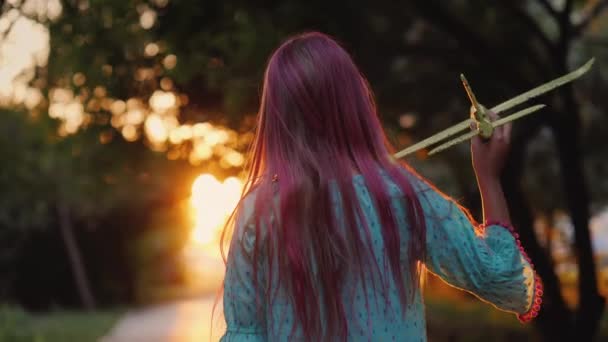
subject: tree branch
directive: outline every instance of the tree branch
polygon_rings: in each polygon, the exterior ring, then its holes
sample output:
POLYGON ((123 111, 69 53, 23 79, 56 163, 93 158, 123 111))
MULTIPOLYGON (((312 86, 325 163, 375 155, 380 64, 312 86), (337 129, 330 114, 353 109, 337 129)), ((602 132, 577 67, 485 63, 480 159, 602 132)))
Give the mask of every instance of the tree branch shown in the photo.
POLYGON ((590 45, 592 45, 604 47, 608 47, 608 39, 605 39, 601 37, 587 36, 588 37, 584 37, 581 39, 583 43, 590 45))
POLYGON ((550 4, 548 0, 538 0, 538 1, 540 4, 548 13, 549 14, 557 20, 559 17, 559 12, 550 4))
POLYGON ((529 30, 533 32, 542 42, 549 51, 553 51, 555 47, 554 44, 534 19, 525 11, 514 3, 512 2, 505 3, 506 7, 512 11, 517 17, 519 17, 529 30))
POLYGON ((560 13, 560 25, 565 26, 565 25, 570 23, 570 15, 572 11, 573 4, 573 0, 566 0, 564 6, 563 10, 560 13))
MULTIPOLYGON (((10 4, 6 3, 5 4, 3 0, 0 0, 0 13, 5 13, 9 11, 9 9, 14 9, 18 11, 21 16, 25 16, 21 11, 20 7, 10 5, 10 4)), ((12 19, 9 24, 9 25, 5 30, 0 36, 0 42, 4 42, 11 32, 14 25, 16 21, 19 17, 15 18, 17 19, 12 19)))
POLYGON ((567 69, 567 58, 572 36, 572 31, 573 27, 570 19, 570 15, 572 10, 573 2, 572 0, 566 0, 564 8, 560 13, 558 22, 559 32, 559 36, 556 49, 554 54, 556 63, 558 67, 558 73, 563 74, 567 69))
MULTIPOLYGON (((531 85, 526 81, 530 77, 520 77, 512 72, 512 68, 507 62, 506 58, 510 53, 498 51, 495 47, 489 45, 486 39, 476 31, 472 30, 465 24, 457 20, 454 15, 432 1, 423 0, 414 1, 414 5, 423 18, 434 26, 451 35, 455 38, 462 47, 462 50, 467 51, 473 55, 479 61, 487 61, 495 66, 488 71, 494 72, 497 76, 502 78, 516 89, 531 85)), ((535 58, 529 60, 534 66, 536 70, 542 70, 545 65, 535 58)))
POLYGON ((517 17, 521 19, 522 23, 538 38, 547 50, 551 56, 555 51, 557 46, 542 29, 538 24, 529 14, 516 4, 510 1, 504 3, 506 7, 514 13, 517 17))
POLYGON ((574 27, 573 32, 574 35, 578 35, 582 33, 589 25, 608 5, 608 0, 599 0, 596 4, 580 22, 574 27))

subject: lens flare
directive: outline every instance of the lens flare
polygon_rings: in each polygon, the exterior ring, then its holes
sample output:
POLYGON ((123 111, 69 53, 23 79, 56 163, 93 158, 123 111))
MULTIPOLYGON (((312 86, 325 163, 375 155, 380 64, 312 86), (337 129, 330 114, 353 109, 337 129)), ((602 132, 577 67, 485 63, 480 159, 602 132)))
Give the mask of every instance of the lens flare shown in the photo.
POLYGON ((238 203, 243 186, 242 181, 235 177, 228 177, 222 182, 218 181, 212 174, 202 174, 196 178, 192 186, 192 193, 190 201, 194 216, 194 227, 191 234, 191 241, 197 244, 207 244, 215 241, 228 217, 238 203))

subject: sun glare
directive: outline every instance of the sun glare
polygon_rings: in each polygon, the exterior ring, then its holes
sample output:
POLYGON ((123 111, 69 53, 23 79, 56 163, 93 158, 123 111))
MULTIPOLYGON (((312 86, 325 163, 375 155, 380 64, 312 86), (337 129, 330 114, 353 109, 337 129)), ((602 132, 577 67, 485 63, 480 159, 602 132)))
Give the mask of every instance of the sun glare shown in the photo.
MULTIPOLYGON (((42 100, 38 93, 30 91, 30 82, 34 79, 36 68, 46 66, 50 49, 49 43, 50 37, 48 29, 43 25, 28 17, 25 13, 36 13, 44 16, 43 10, 35 7, 36 3, 30 0, 24 3, 22 11, 15 9, 8 10, 0 15, 0 105, 26 104, 28 108, 33 108, 42 100)), ((57 11, 62 11, 53 0, 46 17, 55 16, 57 11)))
POLYGON ((191 235, 191 239, 193 243, 204 245, 216 241, 223 226, 229 216, 236 206, 239 200, 243 185, 241 181, 235 177, 228 177, 222 182, 210 174, 201 174, 194 182, 192 186, 192 193, 190 201, 194 216, 194 226, 191 235))

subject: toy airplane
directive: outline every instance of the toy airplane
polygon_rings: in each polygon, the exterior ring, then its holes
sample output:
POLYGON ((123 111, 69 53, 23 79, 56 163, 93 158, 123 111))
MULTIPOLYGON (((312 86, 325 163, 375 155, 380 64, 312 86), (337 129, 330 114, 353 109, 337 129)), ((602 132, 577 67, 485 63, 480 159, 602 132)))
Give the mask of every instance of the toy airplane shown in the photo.
MULTIPOLYGON (((464 130, 469 129, 472 123, 475 124, 476 129, 444 143, 429 151, 428 155, 432 155, 464 141, 468 140, 477 135, 487 139, 490 138, 495 128, 533 113, 545 107, 543 104, 532 106, 495 121, 491 121, 487 113, 488 110, 478 102, 472 90, 465 77, 461 73, 461 78, 462 82, 474 109, 470 118, 429 137, 395 154, 394 158, 401 158, 407 155, 442 141, 464 130)), ((530 90, 489 109, 494 113, 498 114, 574 80, 586 73, 591 67, 594 62, 594 58, 590 58, 584 65, 573 71, 567 74, 530 90)))

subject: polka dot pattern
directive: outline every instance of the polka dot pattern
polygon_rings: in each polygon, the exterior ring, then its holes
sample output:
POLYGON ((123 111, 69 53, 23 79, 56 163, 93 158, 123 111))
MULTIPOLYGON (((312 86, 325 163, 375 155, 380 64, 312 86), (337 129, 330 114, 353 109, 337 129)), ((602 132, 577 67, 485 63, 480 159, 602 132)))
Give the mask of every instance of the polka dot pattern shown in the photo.
MULTIPOLYGON (((451 285, 469 292, 500 309, 516 313, 524 313, 529 309, 527 285, 523 274, 525 266, 515 240, 510 232, 498 226, 488 225, 483 232, 477 231, 458 206, 435 191, 423 181, 407 173, 416 189, 424 211, 427 224, 427 255, 424 261, 427 269, 451 285)), ((363 209, 363 218, 370 230, 373 253, 377 266, 365 271, 365 287, 354 274, 343 283, 343 300, 347 314, 349 341, 426 341, 426 326, 423 301, 419 291, 408 289, 413 298, 404 309, 400 304, 399 297, 384 252, 384 246, 379 219, 363 177, 359 175, 353 177, 356 194, 363 209), (371 284, 384 284, 388 290, 385 295, 371 284)), ((253 286, 251 256, 256 236, 246 223, 252 215, 252 199, 244 202, 243 214, 239 217, 229 254, 224 289, 224 314, 228 329, 220 341, 303 341, 301 331, 295 325, 294 314, 287 296, 277 285, 276 270, 269 272, 267 265, 258 265, 259 275, 258 283, 269 286, 271 293, 275 293, 270 303, 264 303, 266 296, 253 286)), ((408 274, 407 251, 409 227, 400 189, 384 174, 387 187, 393 199, 393 209, 396 221, 401 230, 404 274, 408 274)), ((342 208, 339 192, 332 195, 338 218, 342 208)))

